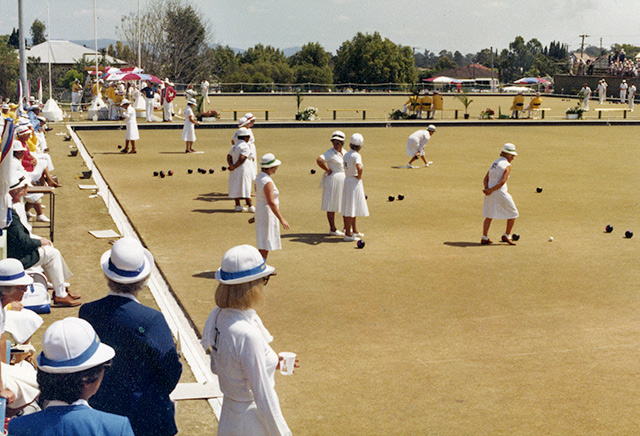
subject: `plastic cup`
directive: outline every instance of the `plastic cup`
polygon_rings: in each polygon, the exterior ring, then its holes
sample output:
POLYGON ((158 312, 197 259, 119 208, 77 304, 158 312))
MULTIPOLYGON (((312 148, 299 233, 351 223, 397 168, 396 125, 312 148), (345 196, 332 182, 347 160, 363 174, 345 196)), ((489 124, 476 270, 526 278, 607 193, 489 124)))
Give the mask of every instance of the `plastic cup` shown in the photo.
POLYGON ((296 356, 296 354, 292 352, 280 352, 279 355, 282 359, 280 363, 280 373, 283 375, 292 375, 294 371, 296 356))

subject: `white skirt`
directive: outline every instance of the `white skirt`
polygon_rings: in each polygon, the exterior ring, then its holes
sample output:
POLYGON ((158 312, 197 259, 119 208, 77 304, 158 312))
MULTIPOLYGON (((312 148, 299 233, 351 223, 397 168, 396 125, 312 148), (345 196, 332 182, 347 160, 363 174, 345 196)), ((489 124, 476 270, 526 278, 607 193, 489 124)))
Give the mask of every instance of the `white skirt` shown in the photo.
POLYGON ((344 187, 345 173, 343 172, 335 172, 328 176, 327 177, 326 172, 323 176, 323 189, 321 210, 329 212, 335 212, 342 213, 342 199, 344 187))
POLYGON ((365 197, 365 195, 362 180, 355 177, 345 177, 344 190, 342 201, 342 215, 346 217, 364 217, 369 216, 369 212, 365 197))
POLYGON ((246 160, 242 165, 229 173, 229 179, 228 183, 229 195, 230 198, 250 198, 251 194, 253 179, 253 173, 250 161, 246 160))
POLYGON ((183 128, 182 136, 182 140, 188 142, 195 142, 196 140, 195 129, 195 125, 191 123, 189 123, 189 125, 185 124, 183 128))
POLYGON ((126 131, 125 140, 131 140, 135 141, 140 139, 139 134, 137 123, 135 124, 127 125, 126 127, 126 131))
POLYGON ((505 191, 498 190, 485 197, 483 207, 483 214, 484 218, 499 219, 512 219, 517 218, 519 214, 511 195, 505 191))
POLYGON ((257 243, 256 245, 258 249, 270 251, 281 249, 280 223, 268 204, 256 203, 255 222, 256 237, 257 243))
POLYGON ((243 436, 247 435, 256 436, 269 436, 267 430, 263 425, 257 412, 256 402, 237 402, 232 400, 225 396, 223 402, 217 435, 220 436, 243 436))

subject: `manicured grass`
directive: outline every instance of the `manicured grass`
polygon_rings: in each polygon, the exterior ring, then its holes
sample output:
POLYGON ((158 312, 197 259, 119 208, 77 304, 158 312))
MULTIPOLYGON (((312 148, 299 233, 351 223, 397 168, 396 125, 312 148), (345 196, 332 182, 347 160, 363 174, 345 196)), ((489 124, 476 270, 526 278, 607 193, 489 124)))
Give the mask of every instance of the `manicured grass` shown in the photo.
MULTIPOLYGON (((639 164, 636 127, 441 127, 427 146, 429 169, 405 170, 391 167, 406 164, 405 141, 414 128, 358 129, 365 136, 363 180, 372 216, 358 219, 367 244, 363 250, 329 235, 325 215, 320 210, 320 173, 314 159, 328 148, 331 129, 254 129, 259 156, 271 151, 284 163, 274 178, 280 191, 281 209, 293 229, 283 233, 283 250, 271 253, 268 260, 279 272, 268 284, 268 302, 258 311, 274 337, 274 350, 298 352, 301 366, 292 377, 275 376, 285 418, 296 435, 427 434, 623 434, 635 431, 639 407, 636 397, 638 282, 638 240, 623 238, 624 231, 638 225, 639 164), (517 246, 480 246, 482 215, 482 178, 504 142, 515 142, 519 156, 514 160, 509 189, 521 213, 514 230, 522 236, 517 246), (404 201, 387 202, 388 195, 405 194, 404 201), (612 234, 603 233, 606 223, 616 228, 612 234)), ((124 132, 80 132, 82 139, 198 329, 214 305, 214 274, 226 249, 242 243, 255 244, 254 229, 246 213, 232 213, 232 201, 227 199, 227 173, 222 171, 233 130, 200 130, 195 148, 206 153, 184 155, 179 130, 143 131, 137 155, 120 155, 115 145, 123 143, 124 132), (159 179, 152 172, 174 170, 175 176, 159 179), (213 175, 196 174, 199 167, 216 169, 213 175)), ((504 221, 494 221, 490 235, 496 242, 504 230, 504 221)))

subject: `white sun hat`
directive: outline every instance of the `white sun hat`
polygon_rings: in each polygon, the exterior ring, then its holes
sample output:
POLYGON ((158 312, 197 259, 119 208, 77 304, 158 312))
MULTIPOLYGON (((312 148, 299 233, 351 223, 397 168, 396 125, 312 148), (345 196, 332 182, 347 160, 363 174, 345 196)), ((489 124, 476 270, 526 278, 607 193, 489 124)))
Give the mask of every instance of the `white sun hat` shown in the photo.
POLYGON ((270 153, 266 153, 268 154, 263 155, 261 159, 261 168, 265 168, 266 169, 274 167, 281 165, 281 161, 280 161, 276 158, 274 154, 270 153))
POLYGON ((344 141, 345 140, 345 136, 344 132, 340 131, 334 131, 332 134, 331 141, 336 140, 344 141))
POLYGON ((0 286, 8 286, 31 285, 33 282, 33 278, 25 273, 23 265, 18 259, 11 258, 0 260, 0 286))
POLYGON ((511 143, 505 143, 501 151, 503 153, 511 154, 512 155, 517 156, 516 149, 515 145, 511 143))
POLYGON ((18 140, 14 140, 12 144, 12 151, 15 152, 26 151, 26 149, 22 143, 22 142, 18 140))
POLYGON ((428 124, 427 130, 430 132, 435 132, 436 130, 436 126, 432 124, 430 124, 429 126, 428 124))
POLYGON ((123 99, 120 104, 122 105, 129 104, 130 104, 130 101, 128 99, 124 98, 123 99))
POLYGON ((115 282, 125 284, 135 283, 148 277, 151 271, 154 261, 152 254, 148 250, 144 248, 140 242, 133 238, 125 237, 114 243, 113 248, 102 255, 100 262, 104 273, 107 277, 115 282))
POLYGON ((244 127, 240 127, 236 132, 235 136, 238 137, 242 137, 251 136, 250 130, 244 127))
POLYGON ((350 144, 352 144, 358 146, 362 146, 364 142, 364 136, 358 133, 356 133, 352 135, 350 139, 350 144))
POLYGON ((246 118, 247 122, 250 122, 255 120, 255 116, 251 113, 247 113, 243 116, 246 118))
POLYGON ((239 245, 228 250, 223 257, 221 267, 215 272, 215 277, 220 283, 232 285, 249 282, 272 274, 276 270, 271 266, 267 265, 266 261, 255 247, 248 245, 239 245))
POLYGON ((22 188, 22 187, 31 185, 29 179, 23 175, 21 175, 18 171, 14 171, 10 182, 11 184, 9 188, 10 191, 22 188))
POLYGON ((37 358, 38 369, 48 373, 60 374, 81 372, 109 361, 116 355, 113 348, 101 342, 93 327, 84 319, 70 317, 55 322, 45 331, 42 342, 42 351, 37 358))
POLYGON ((190 105, 196 105, 197 103, 195 99, 196 98, 192 98, 188 100, 187 104, 190 105))
POLYGON ((246 125, 247 124, 247 120, 246 117, 242 116, 238 121, 238 127, 242 127, 246 125))

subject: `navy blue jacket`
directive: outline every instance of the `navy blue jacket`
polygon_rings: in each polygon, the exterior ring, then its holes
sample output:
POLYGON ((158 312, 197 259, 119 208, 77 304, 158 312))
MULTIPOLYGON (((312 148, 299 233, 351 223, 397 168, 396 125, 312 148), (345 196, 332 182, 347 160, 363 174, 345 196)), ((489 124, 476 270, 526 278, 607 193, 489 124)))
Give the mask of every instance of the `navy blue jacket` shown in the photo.
POLYGON ((128 419, 124 417, 111 414, 92 409, 84 405, 70 405, 72 406, 49 407, 42 411, 10 419, 8 431, 11 436, 135 436, 128 419))
POLYGON ((114 348, 116 353, 112 367, 107 370, 99 390, 90 400, 90 405, 96 409, 128 417, 136 436, 171 436, 177 433, 174 406, 169 397, 180 379, 182 368, 170 330, 163 315, 159 312, 123 296, 108 296, 102 299, 85 304, 80 308, 79 316, 91 324, 102 341, 114 348))

